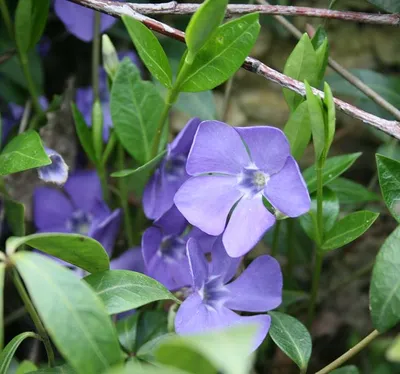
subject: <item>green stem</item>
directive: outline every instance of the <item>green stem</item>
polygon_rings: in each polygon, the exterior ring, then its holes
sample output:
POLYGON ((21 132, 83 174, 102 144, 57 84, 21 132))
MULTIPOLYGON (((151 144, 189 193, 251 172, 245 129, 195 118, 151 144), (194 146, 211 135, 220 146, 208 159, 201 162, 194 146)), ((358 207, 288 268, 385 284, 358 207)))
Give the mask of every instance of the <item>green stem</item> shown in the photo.
POLYGON ((317 220, 318 242, 318 246, 319 248, 322 244, 323 240, 323 234, 324 230, 323 225, 323 174, 322 176, 323 168, 321 162, 319 162, 318 161, 316 170, 317 184, 317 220))
POLYGON ((278 253, 279 245, 279 234, 281 222, 279 219, 276 223, 274 231, 272 244, 271 255, 272 257, 276 257, 278 253))
POLYGON ((103 196, 103 197, 107 204, 108 203, 109 203, 110 194, 109 192, 108 183, 105 165, 100 162, 97 168, 97 173, 98 173, 102 188, 103 196))
POLYGON ((322 268, 323 258, 323 254, 319 252, 318 247, 317 250, 315 262, 315 266, 313 274, 312 285, 311 296, 309 306, 307 322, 307 326, 310 328, 314 318, 315 310, 317 302, 318 292, 321 272, 322 268))
POLYGON ((375 330, 353 347, 344 354, 315 374, 326 374, 336 369, 342 365, 365 348, 377 337, 381 334, 376 330, 375 330))
POLYGON ((14 40, 14 33, 12 21, 10 15, 6 2, 6 0, 0 0, 0 12, 1 12, 4 23, 6 26, 9 36, 11 40, 14 40))
POLYGON ((287 274, 288 280, 291 280, 293 275, 293 270, 295 262, 294 238, 294 220, 290 219, 285 220, 287 221, 287 274))
POLYGON ((99 99, 99 75, 98 70, 100 63, 100 30, 101 16, 100 12, 95 12, 94 19, 93 33, 94 33, 92 49, 92 79, 93 97, 94 101, 99 99))
POLYGON ((162 134, 164 130, 164 126, 167 121, 168 116, 172 103, 171 104, 170 99, 172 96, 172 91, 171 89, 168 93, 165 103, 165 105, 162 113, 160 119, 156 132, 152 151, 150 158, 150 159, 146 160, 149 161, 155 157, 156 157, 159 151, 159 150, 161 139, 162 134))
POLYGON ((117 142, 117 139, 115 131, 113 131, 108 141, 102 157, 102 160, 103 164, 106 164, 108 160, 114 149, 117 142))
MULTIPOLYGON (((125 232, 127 239, 129 247, 130 248, 134 246, 133 226, 131 220, 131 216, 129 207, 128 196, 128 189, 127 182, 125 178, 118 178, 118 182, 120 193, 121 201, 121 205, 123 209, 124 215, 124 220, 125 232)), ((120 143, 118 146, 118 166, 119 170, 124 170, 124 149, 120 143)))
POLYGON ((12 273, 13 281, 16 288, 21 298, 25 305, 27 311, 31 317, 35 325, 38 332, 42 339, 47 353, 48 359, 48 363, 50 367, 55 366, 54 354, 50 340, 50 339, 40 318, 36 311, 34 306, 25 288, 17 271, 14 269, 12 273))

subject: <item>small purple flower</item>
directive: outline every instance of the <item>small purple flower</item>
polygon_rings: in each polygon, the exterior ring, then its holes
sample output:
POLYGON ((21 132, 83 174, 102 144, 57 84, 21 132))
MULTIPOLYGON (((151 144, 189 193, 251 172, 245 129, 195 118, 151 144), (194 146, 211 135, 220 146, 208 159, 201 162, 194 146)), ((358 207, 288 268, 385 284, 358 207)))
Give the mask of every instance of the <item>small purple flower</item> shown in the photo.
POLYGON ((241 258, 232 258, 227 255, 220 238, 216 241, 211 252, 211 261, 207 262, 206 258, 195 239, 189 239, 187 246, 187 254, 190 266, 192 293, 182 304, 177 313, 175 321, 175 329, 178 334, 190 334, 225 328, 240 324, 256 323, 260 327, 252 349, 257 348, 263 341, 270 327, 270 315, 240 316, 232 310, 260 313, 271 310, 279 306, 282 300, 282 273, 278 262, 270 256, 264 255, 255 259, 237 279, 229 282, 234 276, 240 263, 241 258))
MULTIPOLYGON (((110 98, 107 80, 107 75, 104 69, 100 66, 99 71, 99 93, 103 114, 103 140, 107 142, 110 135, 110 130, 112 127, 112 122, 110 108, 110 98)), ((83 116, 88 126, 91 126, 92 108, 94 99, 92 87, 81 87, 76 90, 76 104, 83 116)), ((131 51, 126 51, 118 53, 120 59, 126 57, 130 58, 141 70, 141 63, 137 55, 131 51)))
POLYGON ((39 178, 46 182, 54 183, 58 185, 63 185, 67 181, 68 177, 68 166, 60 154, 50 148, 44 147, 44 148, 52 163, 48 165, 38 168, 38 172, 39 178))
POLYGON ((201 245, 205 248, 210 248, 216 238, 205 234, 196 228, 193 228, 188 234, 184 235, 188 223, 174 205, 172 208, 159 219, 154 222, 154 226, 147 229, 144 233, 142 239, 142 252, 148 275, 159 281, 166 287, 171 290, 176 290, 191 284, 191 279, 189 269, 189 265, 186 253, 186 243, 190 237, 196 237, 201 245))
POLYGON ((172 207, 174 203, 173 201, 175 194, 184 182, 190 177, 186 171, 186 163, 190 148, 192 144, 195 133, 201 121, 197 118, 192 118, 186 125, 172 143, 168 144, 167 154, 155 171, 145 188, 143 196, 143 206, 146 216, 151 219, 156 219, 160 217, 172 207))
POLYGON ((235 128, 219 121, 204 121, 199 126, 188 157, 186 171, 193 177, 184 183, 175 196, 174 201, 178 209, 192 225, 211 235, 219 235, 223 232, 223 243, 228 254, 233 257, 238 257, 248 252, 275 223, 275 217, 265 206, 263 200, 268 199, 274 209, 290 217, 297 217, 307 212, 310 207, 310 197, 296 161, 290 154, 290 146, 283 132, 276 128, 267 126, 235 128), (226 225, 227 218, 233 207, 234 208, 226 225))
MULTIPOLYGON (((56 14, 63 23, 68 31, 79 39, 89 43, 93 39, 94 33, 94 17, 95 11, 89 9, 79 5, 70 2, 66 0, 55 0, 54 5, 54 9, 56 14)), ((102 33, 109 28, 116 22, 116 18, 103 14, 101 14, 101 24, 100 31, 102 33)))
POLYGON ((97 174, 93 171, 78 170, 71 174, 64 186, 64 193, 57 189, 49 187, 37 187, 34 193, 34 222, 39 232, 50 232, 79 233, 93 238, 101 243, 109 255, 111 255, 120 225, 121 213, 119 209, 111 211, 102 199, 102 192, 100 182, 97 174))

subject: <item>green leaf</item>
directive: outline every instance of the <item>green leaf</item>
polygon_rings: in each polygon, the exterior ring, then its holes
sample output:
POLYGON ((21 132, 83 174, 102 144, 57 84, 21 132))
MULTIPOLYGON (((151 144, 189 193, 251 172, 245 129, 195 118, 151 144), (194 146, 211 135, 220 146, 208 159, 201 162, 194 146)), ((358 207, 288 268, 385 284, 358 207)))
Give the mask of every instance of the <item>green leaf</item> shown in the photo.
POLYGON ((148 342, 160 336, 165 335, 168 331, 168 322, 167 313, 162 311, 152 310, 144 311, 140 314, 136 337, 136 350, 148 342))
MULTIPOLYGON (((39 41, 43 33, 46 23, 49 11, 50 4, 50 0, 34 0, 32 3, 32 12, 31 16, 32 20, 30 32, 30 44, 29 48, 33 48, 39 41)), ((25 32, 29 32, 26 29, 25 32)))
POLYGON ((10 237, 6 242, 6 249, 8 253, 12 253, 20 246, 25 244, 77 266, 91 273, 104 271, 109 269, 109 259, 108 255, 100 243, 89 237, 78 234, 52 233, 39 233, 21 237, 10 237))
POLYGON ((386 352, 386 358, 388 361, 400 363, 400 335, 397 335, 397 336, 386 352))
POLYGON ((378 154, 377 153, 376 158, 379 180, 382 193, 385 202, 389 210, 394 218, 400 223, 400 162, 397 161, 378 154))
POLYGON ((315 50, 316 50, 322 46, 325 42, 328 36, 325 30, 322 26, 318 26, 317 30, 316 30, 314 35, 311 40, 312 45, 314 49, 315 50))
POLYGON ((142 174, 150 172, 156 168, 167 152, 168 151, 163 151, 151 160, 146 163, 143 165, 135 169, 127 169, 115 172, 110 175, 113 177, 118 177, 135 176, 139 174, 142 174))
MULTIPOLYGON (((323 227, 325 233, 332 229, 338 217, 339 213, 339 201, 335 193, 329 188, 325 187, 323 191, 323 227)), ((317 203, 316 192, 311 197, 311 205, 310 209, 308 213, 300 217, 300 223, 302 227, 307 234, 313 241, 317 242, 318 238, 317 229, 318 231, 317 222, 317 203)))
POLYGON ((398 0, 369 0, 367 1, 371 3, 382 9, 388 12, 395 13, 400 13, 400 2, 399 4, 398 0))
POLYGON ((17 136, 8 143, 0 155, 0 175, 2 176, 18 172, 51 164, 51 160, 47 155, 44 149, 39 135, 34 131, 28 131, 17 136))
POLYGON ((379 201, 380 197, 375 193, 370 191, 362 185, 347 179, 339 177, 328 184, 328 187, 333 190, 336 194, 341 204, 355 204, 368 202, 373 201, 379 201))
POLYGON ((258 20, 258 14, 250 14, 226 23, 218 28, 214 35, 197 54, 189 70, 186 78, 180 87, 180 91, 191 92, 196 92, 210 90, 221 84, 231 77, 240 67, 256 42, 260 27, 258 20))
POLYGON ((150 82, 145 82, 141 80, 140 75, 137 69, 129 59, 125 58, 120 64, 117 74, 112 86, 110 106, 114 127, 120 141, 128 153, 141 163, 145 163, 150 160, 154 137, 159 123, 164 106, 164 102, 154 85, 150 82))
MULTIPOLYGON (((323 171, 323 184, 325 185, 331 182, 353 165, 353 164, 361 155, 361 153, 354 153, 350 154, 328 158, 325 163, 323 171)), ((311 166, 303 172, 303 176, 306 182, 310 194, 316 191, 317 185, 317 180, 316 176, 315 167, 311 166)))
POLYGON ((329 54, 329 48, 328 37, 326 32, 323 27, 319 26, 311 41, 313 46, 316 53, 317 61, 318 69, 317 67, 318 72, 317 87, 323 79, 325 73, 328 62, 329 54))
POLYGON ((174 368, 166 366, 156 365, 158 366, 148 365, 142 365, 137 362, 130 362, 124 367, 119 367, 108 371, 104 374, 158 374, 189 374, 191 373, 174 368))
POLYGON ((323 251, 327 251, 339 248, 353 241, 366 232, 379 216, 379 213, 376 213, 368 211, 358 211, 350 214, 338 221, 330 231, 326 234, 324 243, 323 243, 321 248, 323 251))
POLYGON ((400 280, 399 276, 400 270, 400 227, 397 227, 385 241, 382 246, 377 256, 372 275, 370 290, 370 308, 373 325, 379 332, 385 332, 397 324, 400 320, 400 280))
POLYGON ((293 156, 296 160, 300 160, 303 155, 306 148, 310 140, 311 136, 310 119, 309 121, 308 103, 303 101, 291 114, 288 121, 285 126, 284 131, 287 137, 291 147, 291 152, 293 156))
POLYGON ((49 259, 39 254, 30 252, 18 252, 11 257, 20 273, 38 313, 55 345, 67 362, 80 374, 96 374, 102 372, 111 366, 120 363, 122 358, 116 331, 101 301, 87 284, 81 280, 71 271, 49 259))
POLYGON ((348 365, 343 367, 342 367, 338 369, 331 371, 331 374, 359 374, 359 371, 357 367, 353 365, 348 365))
POLYGON ((326 115, 325 120, 325 128, 327 133, 326 136, 326 144, 325 146, 328 151, 334 139, 336 123, 336 113, 335 104, 333 98, 332 92, 328 84, 325 81, 324 88, 324 97, 323 101, 326 115))
POLYGON ((29 49, 31 45, 31 33, 33 21, 32 15, 33 9, 33 0, 27 0, 23 1, 19 1, 15 13, 15 40, 18 47, 22 54, 26 54, 29 49))
POLYGON ((19 236, 25 236, 25 224, 24 220, 25 216, 25 209, 24 205, 16 201, 9 199, 5 198, 4 201, 5 211, 5 215, 7 222, 11 229, 14 235, 19 236))
POLYGON ((250 324, 234 327, 205 334, 196 334, 188 336, 178 336, 172 337, 163 342, 156 353, 157 360, 162 364, 173 366, 191 373, 214 374, 218 371, 231 374, 247 374, 252 364, 250 355, 252 343, 257 332, 257 326, 250 324))
POLYGON ((172 74, 170 65, 167 57, 161 45, 156 37, 151 30, 150 30, 139 21, 133 18, 123 15, 122 19, 141 59, 153 76, 165 86, 169 88, 172 87, 172 74))
POLYGON ((206 0, 193 15, 186 29, 185 39, 189 52, 194 57, 199 51, 212 36, 224 19, 225 11, 229 0, 206 0))
POLYGON ((4 262, 0 262, 0 352, 2 351, 4 342, 4 326, 3 322, 4 316, 4 291, 5 271, 5 264, 4 262))
POLYGON ((72 112, 75 124, 76 132, 78 136, 80 143, 89 159, 96 165, 97 162, 95 151, 92 140, 92 136, 91 131, 85 121, 83 116, 77 107, 75 103, 71 103, 72 112))
POLYGON ((192 117, 197 117, 203 120, 208 120, 217 119, 217 110, 213 92, 211 91, 201 91, 203 92, 189 93, 181 93, 178 98, 175 104, 174 103, 174 108, 191 116, 192 117))
POLYGON ((305 81, 306 93, 307 101, 308 105, 309 115, 310 122, 316 159, 319 160, 323 153, 326 148, 326 139, 324 117, 323 109, 321 100, 318 96, 314 95, 313 91, 307 81, 305 81))
POLYGON ((137 327, 140 314, 138 312, 125 318, 118 320, 116 326, 117 331, 120 344, 122 345, 127 352, 131 353, 135 353, 135 347, 137 331, 137 327))
POLYGON ((282 303, 280 306, 280 308, 284 309, 296 303, 309 299, 309 295, 305 292, 296 290, 283 290, 282 295, 282 303))
MULTIPOLYGON (((283 73, 297 80, 302 81, 307 80, 312 86, 316 86, 318 82, 318 68, 317 57, 314 48, 308 35, 305 33, 301 38, 287 60, 284 69, 283 73)), ((294 111, 300 103, 304 100, 302 96, 288 89, 284 89, 283 91, 287 103, 291 111, 294 111)))
POLYGON ((305 372, 311 355, 312 347, 312 342, 311 337, 305 326, 296 319, 295 318, 280 312, 269 312, 272 319, 271 325, 269 333, 275 343, 284 353, 296 363, 301 370, 305 372))
POLYGON ((86 282, 90 285, 102 300, 109 314, 115 314, 134 309, 158 300, 172 300, 179 303, 179 300, 160 283, 153 279, 143 274, 126 270, 112 270, 90 275, 84 278, 86 282))
POLYGON ((36 334, 32 332, 25 332, 16 336, 9 342, 0 355, 0 374, 7 374, 12 359, 15 353, 19 346, 25 339, 30 338, 35 338, 41 341, 41 338, 36 334))
POLYGON ((35 370, 35 374, 76 374, 77 372, 70 366, 66 364, 58 366, 57 366, 50 368, 43 368, 36 371, 35 370))
POLYGON ((25 374, 30 373, 34 371, 37 371, 37 367, 36 366, 33 362, 27 360, 23 360, 19 365, 17 370, 15 374, 25 374))
POLYGON ((162 335, 158 336, 155 338, 150 340, 145 343, 137 350, 136 357, 143 361, 154 363, 156 362, 156 359, 155 354, 161 344, 167 339, 168 339, 176 334, 173 333, 169 333, 162 335))

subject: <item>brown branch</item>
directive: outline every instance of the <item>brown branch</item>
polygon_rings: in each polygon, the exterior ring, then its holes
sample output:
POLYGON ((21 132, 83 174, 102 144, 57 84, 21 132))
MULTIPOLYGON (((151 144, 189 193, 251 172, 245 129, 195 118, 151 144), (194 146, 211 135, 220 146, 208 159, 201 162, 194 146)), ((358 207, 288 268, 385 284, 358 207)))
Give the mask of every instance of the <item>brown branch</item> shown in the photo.
MULTIPOLYGON (((288 6, 262 5, 232 4, 227 7, 226 17, 229 17, 236 14, 245 14, 257 12, 264 14, 271 15, 300 16, 334 19, 363 23, 379 24, 383 24, 396 26, 400 26, 400 16, 397 14, 383 14, 342 11, 304 7, 288 6)), ((182 4, 175 1, 159 4, 140 4, 132 3, 128 4, 131 9, 143 15, 172 14, 177 15, 193 14, 199 8, 200 4, 196 4, 186 3, 182 4)), ((112 0, 98 0, 98 3, 109 4, 113 2, 112 0)))
MULTIPOLYGON (((68 0, 92 9, 100 11, 111 15, 115 17, 120 17, 126 15, 134 18, 141 22, 149 28, 157 32, 181 42, 185 42, 185 33, 179 30, 143 15, 133 10, 129 4, 114 1, 102 0, 68 0)), ((261 62, 251 57, 247 57, 242 67, 249 71, 264 77, 268 80, 276 83, 283 87, 305 96, 305 89, 303 83, 282 74, 267 66, 261 62)), ((335 98, 335 103, 338 108, 350 116, 358 119, 400 140, 400 123, 396 121, 392 121, 386 120, 366 112, 343 101, 335 98)), ((313 88, 313 92, 317 94, 323 98, 323 92, 313 88)))

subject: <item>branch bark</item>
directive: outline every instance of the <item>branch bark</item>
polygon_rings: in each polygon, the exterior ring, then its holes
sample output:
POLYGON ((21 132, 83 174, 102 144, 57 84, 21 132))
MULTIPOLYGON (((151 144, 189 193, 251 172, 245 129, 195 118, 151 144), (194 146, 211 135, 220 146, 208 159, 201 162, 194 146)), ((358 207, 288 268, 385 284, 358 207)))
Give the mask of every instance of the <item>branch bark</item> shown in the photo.
MULTIPOLYGON (((230 4, 227 8, 226 16, 229 17, 239 14, 245 14, 257 12, 269 15, 300 16, 334 19, 363 23, 380 24, 400 26, 400 16, 397 14, 388 14, 368 13, 332 10, 326 9, 306 7, 267 5, 230 4)), ((186 3, 182 4, 175 1, 159 4, 144 4, 128 3, 128 6, 133 10, 144 15, 171 14, 178 15, 193 14, 201 4, 196 4, 186 3)), ((96 2, 105 6, 112 6, 113 0, 97 0, 96 2)), ((83 4, 83 1, 72 1, 83 4)))
MULTIPOLYGON (((149 28, 168 37, 172 38, 181 42, 185 42, 185 33, 170 26, 139 13, 133 9, 129 3, 124 3, 106 0, 68 0, 70 1, 107 14, 117 17, 124 15, 132 17, 141 22, 149 28)), ((334 101, 337 108, 352 117, 360 120, 400 140, 400 122, 386 120, 366 112, 335 97, 334 101)), ((305 97, 305 88, 303 83, 278 72, 259 61, 251 57, 247 57, 242 67, 247 70, 263 77, 282 86, 300 94, 305 97)), ((323 92, 313 88, 314 93, 323 98, 323 92)))

